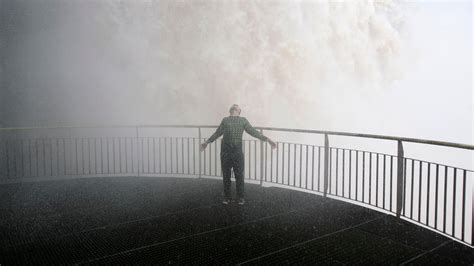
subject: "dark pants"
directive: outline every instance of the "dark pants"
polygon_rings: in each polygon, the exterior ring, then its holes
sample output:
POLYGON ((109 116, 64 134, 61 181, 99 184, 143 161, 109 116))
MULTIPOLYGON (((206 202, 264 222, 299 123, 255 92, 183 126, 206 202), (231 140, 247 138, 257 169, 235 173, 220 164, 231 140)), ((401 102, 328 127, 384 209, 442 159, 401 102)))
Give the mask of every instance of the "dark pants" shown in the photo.
POLYGON ((221 150, 221 166, 223 175, 224 191, 224 195, 226 199, 231 199, 231 169, 233 169, 234 175, 236 180, 237 196, 240 198, 244 198, 244 155, 242 149, 242 144, 235 145, 222 143, 221 150))

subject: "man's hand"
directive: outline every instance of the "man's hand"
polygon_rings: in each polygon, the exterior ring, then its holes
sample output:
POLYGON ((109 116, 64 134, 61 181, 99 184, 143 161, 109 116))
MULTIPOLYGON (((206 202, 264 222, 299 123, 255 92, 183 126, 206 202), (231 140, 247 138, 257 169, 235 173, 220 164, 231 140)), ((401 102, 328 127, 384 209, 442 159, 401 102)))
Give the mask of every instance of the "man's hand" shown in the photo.
POLYGON ((268 142, 270 143, 272 149, 273 149, 277 148, 277 144, 272 140, 268 138, 268 142))
POLYGON ((208 144, 205 142, 206 143, 202 143, 200 147, 200 150, 201 152, 205 150, 208 144))

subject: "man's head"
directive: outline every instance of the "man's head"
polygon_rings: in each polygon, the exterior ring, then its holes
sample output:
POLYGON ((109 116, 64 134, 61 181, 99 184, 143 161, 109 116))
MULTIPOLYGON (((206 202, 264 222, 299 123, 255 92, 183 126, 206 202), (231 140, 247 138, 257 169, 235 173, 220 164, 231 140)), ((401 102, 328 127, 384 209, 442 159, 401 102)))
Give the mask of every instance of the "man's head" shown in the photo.
POLYGON ((234 104, 230 107, 229 113, 230 111, 230 115, 235 116, 236 116, 240 115, 241 111, 240 107, 238 106, 240 105, 234 104))

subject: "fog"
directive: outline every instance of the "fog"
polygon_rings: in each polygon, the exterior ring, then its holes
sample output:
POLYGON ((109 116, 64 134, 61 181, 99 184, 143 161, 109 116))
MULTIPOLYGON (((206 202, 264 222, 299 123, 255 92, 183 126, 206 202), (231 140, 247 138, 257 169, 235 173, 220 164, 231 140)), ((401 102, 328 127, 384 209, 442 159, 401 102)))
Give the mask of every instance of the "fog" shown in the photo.
MULTIPOLYGON (((445 141, 472 145, 474 141, 472 70, 473 5, 471 1, 448 2, 424 1, 239 1, 66 0, 0 0, 0 128, 23 127, 140 125, 217 125, 235 102, 241 106, 243 115, 255 126, 310 129, 375 134, 445 141)), ((17 177, 51 177, 156 175, 185 174, 219 178, 218 144, 212 144, 204 153, 200 153, 196 129, 166 129, 151 127, 116 127, 25 131, 0 131, 0 175, 5 182, 15 182, 17 177)), ((416 216, 429 225, 462 207, 467 213, 458 211, 442 225, 444 230, 454 224, 467 221, 466 234, 471 241, 473 172, 436 165, 432 162, 473 170, 473 151, 404 142, 405 156, 431 162, 407 161, 404 203, 412 203, 409 212, 426 212, 426 217, 416 216), (428 201, 430 195, 444 196, 444 208, 428 201), (439 217, 427 212, 430 208, 439 212, 439 217)), ((316 185, 316 179, 307 180, 309 171, 318 171, 317 186, 321 185, 321 149, 294 145, 280 145, 278 150, 265 152, 265 165, 261 161, 259 143, 249 141, 245 159, 247 181, 258 182, 263 165, 272 182, 301 188, 316 185), (319 164, 307 165, 316 158, 319 164), (303 171, 307 179, 302 182, 303 171)), ((330 190, 361 184, 344 197, 362 202, 380 189, 378 182, 383 160, 383 191, 391 191, 397 180, 385 183, 385 157, 361 152, 362 160, 349 162, 336 156, 329 167, 330 190), (357 193, 371 187, 375 177, 377 189, 358 198, 357 193), (357 178, 357 174, 367 174, 369 182, 357 178), (349 176, 339 174, 338 169, 349 171, 349 176)), ((336 136, 330 135, 330 146, 396 155, 397 142, 336 136)), ((276 141, 324 145, 322 135, 273 132, 266 129, 265 134, 276 141)), ((208 138, 215 129, 202 129, 202 138, 208 138)), ((459 225, 452 235, 460 237, 462 231, 459 225)), ((386 198, 397 199, 394 192, 386 198)), ((387 197, 374 194, 381 200, 387 197)))
MULTIPOLYGON (((0 127, 77 125, 194 124, 218 124, 232 103, 240 103, 244 114, 254 125, 357 132, 423 138, 473 144, 472 43, 472 2, 436 2, 368 1, 361 2, 323 1, 64 1, 57 0, 16 1, 2 0, 1 5, 1 88, 0 127)), ((472 157, 470 153, 460 155, 448 154, 448 162, 472 169, 472 157)), ((274 138, 285 137, 273 133, 274 138)))

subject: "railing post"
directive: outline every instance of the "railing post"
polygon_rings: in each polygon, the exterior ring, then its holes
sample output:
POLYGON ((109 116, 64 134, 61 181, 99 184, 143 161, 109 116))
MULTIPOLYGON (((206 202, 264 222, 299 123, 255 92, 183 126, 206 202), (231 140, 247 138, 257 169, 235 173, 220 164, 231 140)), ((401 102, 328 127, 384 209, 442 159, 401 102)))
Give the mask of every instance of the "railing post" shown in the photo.
POLYGON ((201 129, 202 128, 198 127, 198 138, 199 154, 198 158, 199 162, 199 178, 201 178, 201 150, 200 151, 201 145, 201 129))
POLYGON ((140 177, 140 164, 141 162, 140 157, 139 146, 140 148, 139 141, 139 135, 138 126, 136 126, 135 129, 136 136, 137 150, 136 148, 137 154, 137 177, 140 177))
POLYGON ((398 140, 397 167, 397 189, 396 214, 399 219, 403 210, 404 192, 405 177, 404 172, 404 153, 402 141, 398 140))
POLYGON ((326 197, 328 188, 328 182, 329 176, 328 178, 329 162, 329 141, 328 136, 329 135, 325 134, 324 153, 324 193, 324 197, 326 197))
MULTIPOLYGON (((263 160, 264 156, 263 157, 264 141, 262 140, 259 142, 261 143, 260 148, 260 184, 262 187, 263 183, 263 170, 264 164, 263 160)), ((260 129, 261 134, 263 135, 263 129, 260 129)))

